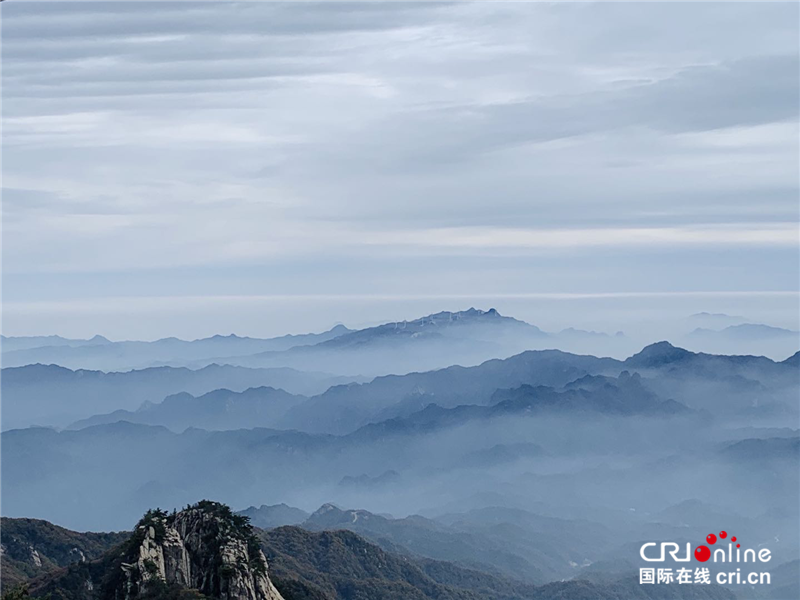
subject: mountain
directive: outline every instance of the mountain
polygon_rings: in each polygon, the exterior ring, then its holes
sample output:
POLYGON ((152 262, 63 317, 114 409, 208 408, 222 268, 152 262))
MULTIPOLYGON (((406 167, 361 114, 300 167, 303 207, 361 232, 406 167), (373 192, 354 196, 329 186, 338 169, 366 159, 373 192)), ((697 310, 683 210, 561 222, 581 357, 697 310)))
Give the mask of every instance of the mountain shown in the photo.
POLYGON ((496 389, 518 386, 523 384, 559 387, 587 374, 602 373, 617 373, 622 370, 622 363, 613 359, 576 355, 555 350, 528 351, 506 359, 493 359, 472 367, 453 366, 434 371, 377 377, 368 383, 335 386, 288 411, 279 426, 313 432, 346 433, 366 423, 409 415, 432 403, 445 407, 487 403, 496 389))
POLYGON ((70 339, 55 335, 48 336, 32 336, 14 337, 0 336, 0 344, 3 354, 21 350, 29 350, 34 348, 67 346, 76 347, 90 345, 101 345, 113 343, 106 338, 100 335, 96 335, 90 339, 70 339))
POLYGON ((6 368, 31 364, 55 364, 74 369, 120 371, 158 366, 187 367, 197 369, 213 364, 226 364, 255 368, 289 367, 305 371, 320 371, 349 376, 372 376, 442 368, 453 364, 474 365, 489 359, 508 357, 526 350, 555 348, 584 353, 627 355, 632 342, 619 332, 615 335, 569 328, 553 333, 544 332, 536 326, 498 313, 496 309, 483 310, 472 308, 462 311, 445 311, 406 321, 392 322, 359 330, 350 330, 341 325, 319 334, 291 335, 268 339, 218 335, 191 341, 169 338, 153 341, 110 341, 100 335, 88 340, 71 340, 54 336, 4 339, 3 361, 6 368))
POLYGON ((100 335, 88 340, 68 340, 57 336, 33 338, 7 338, 3 339, 2 358, 4 366, 12 367, 38 363, 58 365, 75 369, 120 370, 139 369, 154 366, 181 366, 190 361, 205 360, 207 364, 214 362, 222 363, 225 357, 244 355, 267 351, 281 351, 298 346, 314 344, 333 339, 350 331, 344 325, 338 325, 328 331, 317 334, 285 335, 281 337, 265 339, 242 337, 235 335, 220 335, 189 341, 173 338, 166 338, 150 342, 144 341, 128 341, 112 342, 100 335))
MULTIPOLYGON (((657 510, 685 499, 686 480, 693 471, 707 467, 720 489, 741 488, 736 469, 752 477, 759 459, 736 464, 719 450, 744 438, 777 437, 769 432, 790 422, 797 405, 797 368, 760 357, 733 357, 696 354, 663 344, 648 348, 628 362, 539 350, 473 367, 380 378, 369 384, 342 386, 295 406, 272 428, 252 428, 256 420, 242 421, 245 409, 228 423, 226 413, 197 411, 198 422, 210 429, 220 424, 248 428, 212 431, 191 426, 176 433, 162 426, 117 422, 64 431, 39 428, 9 430, 2 434, 3 515, 46 518, 74 528, 120 528, 152 505, 179 506, 208 495, 238 506, 285 503, 307 510, 329 501, 365 507, 403 515, 444 506, 463 498, 493 493, 507 500, 491 499, 491 506, 530 497, 560 506, 564 496, 587 508, 603 497, 607 503, 638 502, 638 509, 657 510), (381 421, 379 415, 397 408, 396 399, 415 386, 421 388, 414 401, 432 398, 452 406, 432 405, 381 421), (310 405, 320 413, 309 412, 289 430, 286 421, 294 410, 310 405), (637 477, 637 499, 622 495, 624 478, 637 477), (343 435, 308 433, 309 429, 351 431, 343 435), (741 428, 745 425, 759 429, 755 434, 741 428), (574 489, 585 490, 586 496, 576 497, 574 489)), ((776 476, 746 498, 763 497, 771 507, 777 490, 792 480, 787 472, 784 483, 776 476)), ((188 405, 176 413, 187 418, 176 429, 192 423, 194 398, 180 396, 188 405)), ((80 381, 80 372, 65 371, 70 380, 80 381)), ((692 490, 692 496, 707 502, 710 497, 692 490)), ((84 373, 89 382, 97 372, 84 373)), ((524 507, 523 499, 510 505, 524 507)))
POLYGON ((306 598, 310 591, 320 597, 333 600, 356 598, 375 600, 425 600, 434 598, 444 600, 478 600, 479 596, 466 589, 440 584, 423 572, 414 562, 383 551, 353 533, 344 531, 314 533, 295 527, 284 527, 259 533, 259 538, 272 567, 276 583, 280 588, 299 589, 303 592, 287 594, 287 600, 306 598))
POLYGON ((672 400, 664 401, 643 385, 641 376, 637 373, 631 374, 625 370, 616 378, 601 376, 585 376, 566 385, 562 392, 543 386, 533 386, 525 384, 516 388, 496 391, 490 401, 495 411, 512 412, 523 410, 590 411, 608 414, 631 415, 670 415, 688 412, 687 406, 672 400))
POLYGON ((448 514, 431 519, 416 515, 398 519, 377 515, 365 510, 343 510, 331 504, 325 504, 300 525, 304 529, 330 531, 344 529, 357 533, 388 551, 454 563, 462 568, 473 569, 529 583, 538 583, 574 577, 579 572, 579 565, 599 560, 614 539, 611 530, 584 519, 564 519, 537 515, 525 510, 494 507, 454 514, 448 514))
MULTIPOLYGON (((760 357, 708 356, 661 345, 644 350, 640 369, 624 362, 552 351, 532 352, 472 367, 381 378, 370 384, 334 388, 341 397, 324 394, 305 401, 319 407, 319 416, 308 413, 316 429, 351 405, 356 414, 330 426, 353 431, 342 435, 309 433, 280 423, 270 428, 250 428, 253 423, 231 422, 249 428, 214 431, 189 427, 179 434, 161 426, 117 422, 64 431, 36 428, 5 431, 2 436, 3 515, 45 518, 73 528, 123 528, 151 505, 179 506, 208 495, 237 506, 283 503, 309 511, 326 502, 360 506, 380 513, 407 514, 436 509, 462 499, 495 494, 488 504, 524 507, 528 499, 563 507, 565 497, 578 505, 577 512, 601 502, 652 511, 686 500, 686 484, 697 470, 708 469, 708 479, 716 482, 703 493, 693 488, 690 496, 708 502, 719 489, 742 490, 741 474, 759 477, 758 462, 777 469, 761 471, 770 477, 757 492, 747 486, 740 511, 749 512, 762 498, 768 508, 779 502, 775 494, 793 481, 786 461, 736 461, 727 458, 719 449, 746 438, 777 437, 769 432, 790 422, 797 405, 797 368, 760 357), (412 386, 426 386, 414 401, 435 397, 451 407, 433 404, 401 416, 380 420, 380 413, 393 410, 392 401, 412 386), (357 427, 363 409, 369 417, 372 401, 377 420, 357 427), (684 410, 669 399, 678 399, 692 410, 684 410), (741 429, 746 425, 759 429, 754 433, 741 429), (529 381, 554 382, 546 387, 529 381), (632 476, 637 484, 623 483, 632 476)), ((214 427, 214 418, 200 413, 206 427, 214 427)))
POLYGON ((797 351, 800 346, 800 332, 787 329, 760 324, 745 323, 726 327, 720 330, 701 328, 696 329, 681 339, 682 344, 693 349, 707 352, 728 354, 741 353, 759 354, 777 358, 782 358, 797 351))
POLYGON ((787 338, 796 342, 800 336, 800 332, 790 330, 761 324, 746 323, 742 324, 729 326, 721 330, 714 330, 702 328, 695 329, 689 336, 714 340, 739 341, 753 341, 769 339, 778 339, 787 338))
POLYGON ((537 327, 511 317, 502 316, 493 308, 486 311, 472 308, 465 311, 455 312, 444 311, 426 316, 414 320, 389 323, 356 331, 352 331, 322 343, 317 347, 328 348, 361 347, 378 343, 388 339, 418 339, 426 337, 446 337, 483 340, 495 340, 506 335, 516 335, 523 333, 531 336, 546 337, 545 333, 537 327))
POLYGON ((696 369, 718 369, 718 375, 741 374, 757 371, 766 376, 773 373, 788 373, 780 367, 781 363, 762 356, 746 355, 720 355, 698 352, 694 352, 675 346, 664 340, 647 346, 638 353, 630 357, 624 361, 624 365, 636 368, 646 368, 650 369, 664 367, 670 368, 679 367, 690 367, 696 369))
POLYGON ((526 384, 510 389, 498 389, 492 394, 488 405, 461 405, 449 409, 433 404, 407 417, 390 419, 376 423, 366 425, 345 437, 357 441, 376 440, 395 435, 421 435, 475 421, 485 421, 516 416, 574 415, 585 413, 614 416, 650 416, 654 417, 689 416, 691 412, 684 404, 671 400, 663 400, 643 385, 638 374, 631 375, 624 370, 618 378, 580 378, 577 382, 594 382, 589 388, 580 387, 580 383, 560 389, 544 386, 533 386, 526 384))
POLYGON ((735 381, 740 385, 757 384, 760 389, 794 386, 800 384, 800 372, 791 368, 791 360, 779 362, 763 356, 745 355, 721 355, 690 351, 663 341, 648 346, 624 361, 623 367, 638 371, 644 376, 656 376, 668 380, 675 380, 680 377, 685 381, 692 381, 700 376, 710 382, 735 381))
POLYGON ((646 347, 640 352, 626 359, 623 364, 626 369, 639 372, 645 379, 647 387, 660 396, 678 398, 691 408, 707 410, 718 416, 729 418, 734 415, 752 425, 775 424, 798 418, 797 391, 800 387, 800 370, 792 367, 791 361, 777 362, 763 356, 743 355, 720 355, 690 351, 676 347, 667 342, 660 342, 646 347))
MULTIPOLYGON (((536 586, 471 569, 465 569, 448 562, 402 556, 382 550, 349 530, 311 532, 295 527, 283 527, 259 533, 259 538, 270 561, 271 573, 276 585, 287 600, 565 600, 652 600, 665 598, 664 591, 653 586, 641 586, 632 575, 611 583, 594 583, 587 581, 562 581, 536 586)), ((668 597, 674 600, 735 600, 731 592, 717 585, 703 586, 673 586, 668 597)))
POLYGON ((448 561, 466 568, 476 569, 530 582, 543 582, 545 578, 540 568, 522 557, 506 550, 502 545, 493 540, 466 532, 451 530, 446 526, 420 516, 413 516, 401 519, 393 519, 374 514, 364 510, 343 510, 331 504, 325 504, 301 524, 302 528, 314 531, 349 530, 365 537, 388 551, 407 553, 432 559, 448 561))
MULTIPOLYGON (((245 517, 234 515, 227 506, 214 502, 202 501, 179 512, 148 511, 129 534, 82 534, 66 531, 45 522, 37 522, 33 529, 21 520, 3 519, 3 529, 18 527, 15 542, 43 554, 45 549, 58 548, 65 536, 76 544, 94 535, 97 558, 81 557, 74 552, 67 565, 44 564, 37 577, 23 576, 32 596, 60 600, 397 600, 586 600, 654 600, 662 596, 638 585, 632 577, 610 582, 566 581, 536 586, 446 562, 387 552, 351 532, 342 530, 314 532, 294 527, 282 527, 266 531, 252 528, 245 517)), ((676 588, 670 597, 675 599, 718 600, 734 598, 729 592, 713 584, 689 593, 676 588)), ((3 579, 9 594, 5 555, 3 579)))
POLYGON ((779 363, 763 357, 714 355, 692 352, 661 341, 624 360, 577 355, 555 350, 529 351, 504 359, 493 359, 472 367, 454 366, 439 370, 378 377, 367 383, 336 384, 343 380, 319 373, 303 373, 289 369, 258 369, 213 365, 197 371, 164 367, 124 373, 105 373, 94 371, 73 371, 54 366, 33 365, 3 371, 4 427, 9 428, 38 423, 62 426, 93 414, 94 418, 82 421, 77 426, 124 420, 177 427, 224 428, 264 426, 318 433, 344 434, 370 423, 411 416, 433 403, 446 408, 460 405, 489 403, 496 389, 509 389, 524 385, 560 388, 588 376, 615 376, 626 370, 643 375, 642 385, 662 398, 679 398, 691 408, 753 413, 752 394, 762 397, 757 412, 792 417, 794 391, 800 382, 800 373, 789 360, 779 363), (280 387, 291 393, 325 390, 307 400, 299 398, 266 399, 268 391, 241 393, 249 387, 280 387), (260 418, 250 421, 237 407, 272 407, 260 418), (196 414, 178 409, 184 417, 169 414, 181 398, 184 406, 206 407, 196 414), (216 423, 215 408, 219 411, 224 403, 232 413, 216 423), (188 394, 157 405, 164 397, 179 390, 188 394), (192 405, 194 398, 220 388, 225 388, 192 405), (125 412, 108 413, 108 405, 125 412), (258 395, 265 396, 265 402, 259 404, 258 395))
MULTIPOLYGON (((711 532, 727 529, 748 547, 771 549, 775 568, 785 563, 780 591, 796 572, 800 446, 796 429, 800 383, 797 354, 781 362, 757 355, 717 355, 663 342, 647 346, 624 360, 529 348, 567 338, 608 338, 574 330, 552 335, 492 311, 463 311, 414 320, 406 329, 381 326, 303 345, 257 353, 261 362, 298 361, 306 370, 325 363, 355 372, 397 368, 398 373, 359 381, 284 367, 261 369, 214 365, 201 369, 157 367, 117 374, 39 365, 5 369, 2 382, 4 423, 75 423, 75 430, 38 427, 5 430, 2 436, 2 515, 44 518, 71 528, 99 530, 129 528, 152 506, 172 509, 208 496, 245 509, 237 514, 211 502, 172 514, 152 510, 131 534, 78 534, 42 521, 10 519, 1 522, 3 583, 27 582, 35 595, 61 600, 160 599, 219 597, 235 588, 246 595, 280 594, 284 600, 460 599, 483 600, 731 598, 717 586, 640 586, 635 576, 643 540, 698 544, 711 532), (520 342, 527 350, 509 357, 426 371, 400 372, 414 362, 428 364, 502 354, 520 342), (271 588, 261 579, 260 551, 268 561, 271 588), (270 531, 249 529, 248 521, 270 531)), ((113 342, 95 341, 112 352, 113 342)))
POLYGON ((633 349, 632 342, 622 334, 610 335, 569 328, 556 333, 545 332, 534 325, 501 314, 495 309, 483 310, 471 308, 456 312, 444 311, 408 321, 393 322, 350 332, 327 341, 312 345, 298 346, 282 352, 269 351, 227 358, 225 362, 249 367, 286 366, 349 375, 356 373, 366 376, 376 376, 439 369, 453 365, 473 366, 494 358, 505 358, 528 350, 557 348, 567 351, 605 355, 625 356, 633 349))
POLYGON ((246 518, 234 515, 227 506, 206 500, 170 515, 157 509, 148 511, 136 526, 127 540, 95 561, 78 563, 33 582, 31 588, 34 596, 50 594, 56 600, 126 600, 150 598, 167 598, 181 590, 194 590, 198 593, 192 597, 207 597, 222 600, 284 600, 269 579, 267 561, 246 518))
POLYGON ((226 363, 251 367, 284 366, 325 371, 339 374, 372 376, 440 368, 454 364, 477 364, 491 358, 509 356, 547 342, 549 336, 533 325, 501 315, 494 308, 486 311, 471 308, 465 311, 436 313, 410 321, 394 322, 350 332, 332 339, 313 345, 292 348, 281 352, 269 351, 229 358, 226 363))
MULTIPOLYGON (((244 393, 237 389, 219 390, 197 402, 187 393, 158 405, 159 397, 135 410, 108 412, 78 422, 75 427, 125 420, 177 428, 194 427, 212 429, 247 427, 270 427, 318 433, 346 434, 368 424, 409 417, 432 404, 445 408, 474 404, 489 404, 497 390, 519 388, 516 395, 531 394, 533 387, 548 386, 560 392, 584 390, 598 400, 600 391, 587 385, 608 386, 605 412, 611 410, 613 402, 622 402, 622 392, 638 395, 631 410, 643 412, 647 392, 663 398, 679 398, 692 408, 736 412, 752 418, 755 409, 761 415, 792 416, 794 391, 800 380, 799 373, 788 360, 780 364, 763 357, 709 355, 690 351, 659 341, 624 361, 571 354, 555 350, 530 351, 505 359, 494 359, 473 367, 455 366, 433 371, 378 377, 369 382, 335 385, 310 399, 293 398, 263 389, 244 393), (626 370, 633 373, 631 382, 639 382, 635 392, 628 382, 626 391, 609 380, 626 370), (762 398, 757 410, 752 405, 753 393, 762 398), (252 420, 247 413, 257 414, 261 415, 252 420)), ((138 380, 157 379, 151 370, 121 374, 78 372, 77 381, 62 387, 70 398, 70 384, 86 393, 73 404, 74 410, 105 393, 111 394, 110 387, 117 379, 128 385, 116 391, 114 403, 130 402, 127 392, 139 384, 138 380)), ((175 388, 184 375, 187 387, 199 387, 194 379, 209 381, 212 369, 221 375, 217 378, 237 380, 238 372, 250 380, 264 371, 216 366, 197 371, 168 370, 164 375, 175 388)), ((40 369, 60 371, 58 367, 27 367, 34 382, 21 395, 31 403, 18 402, 13 369, 3 384, 9 388, 8 421, 17 425, 15 410, 34 411, 42 384, 35 381, 35 372, 40 369)), ((282 378, 286 384, 311 388, 313 375, 304 383, 301 374, 293 371, 274 373, 272 379, 282 378)), ((319 384, 336 380, 322 378, 319 384)), ((548 401, 540 394, 540 404, 548 401)))
POLYGON ((760 439, 745 439, 729 445, 723 452, 725 456, 737 461, 756 461, 760 463, 770 460, 780 460, 797 461, 800 457, 800 436, 760 439))
POLYGON ((764 597, 773 600, 782 600, 792 598, 800 598, 800 560, 796 559, 785 563, 775 568, 771 571, 772 579, 770 589, 765 593, 762 592, 764 597))
POLYGON ((213 494, 231 504, 247 506, 251 498, 262 498, 269 503, 290 502, 308 491, 300 481, 318 482, 330 477, 332 487, 345 475, 340 464, 331 467, 328 457, 335 458, 338 451, 336 438, 265 429, 208 431, 190 428, 179 434, 162 427, 129 423, 125 421, 75 430, 55 431, 46 427, 6 431, 1 435, 3 484, 2 506, 4 516, 44 517, 72 528, 120 528, 131 522, 150 505, 181 506, 195 498, 213 494))
POLYGON ((800 332, 778 327, 755 323, 740 323, 726 326, 722 328, 716 327, 699 327, 679 339, 680 344, 692 349, 711 353, 730 354, 742 353, 763 355, 775 358, 782 358, 797 351, 800 346, 800 332))
POLYGON ((739 411, 752 402, 753 393, 779 405, 790 407, 795 404, 791 399, 800 383, 800 373, 788 363, 778 363, 765 357, 713 355, 692 352, 663 341, 648 346, 624 361, 573 354, 557 350, 528 351, 505 359, 493 359, 471 367, 456 366, 430 371, 377 377, 368 383, 354 383, 334 387, 290 409, 278 423, 279 427, 322 433, 344 434, 366 424, 407 417, 432 404, 447 408, 463 405, 488 403, 495 390, 523 386, 545 386, 558 389, 587 375, 616 376, 625 371, 642 374, 641 386, 663 398, 681 398, 681 402, 697 409, 713 407, 739 411), (724 402, 735 397, 735 402, 724 402))
POLYGON ((605 526, 584 518, 561 518, 538 514, 528 510, 505 507, 489 506, 460 513, 449 513, 436 517, 436 522, 459 534, 467 534, 481 541, 485 548, 500 546, 505 553, 521 557, 528 563, 535 565, 548 581, 574 578, 579 575, 581 565, 591 564, 605 557, 608 550, 618 543, 617 533, 605 526))
POLYGON ((635 368, 657 368, 665 366, 670 366, 676 363, 690 360, 695 354, 682 348, 676 347, 666 341, 662 341, 647 346, 639 352, 625 360, 625 364, 635 368))
POLYGON ((296 525, 305 521, 310 515, 305 511, 282 503, 275 505, 262 505, 259 507, 252 506, 236 513, 248 518, 253 526, 263 529, 270 529, 287 525, 296 525))
POLYGON ((112 547, 122 542, 129 537, 129 533, 77 533, 52 524, 47 521, 34 519, 16 519, 2 518, 0 525, 2 532, 2 553, 0 553, 0 563, 2 567, 2 586, 7 588, 26 580, 74 563, 95 560, 112 547))
POLYGON ((667 507, 652 517, 656 520, 671 523, 677 523, 681 526, 701 527, 705 527, 707 523, 714 522, 719 522, 724 520, 741 522, 741 516, 732 514, 719 507, 706 503, 696 499, 689 499, 680 503, 667 507))
POLYGON ((396 371, 437 368, 454 363, 476 363, 498 356, 510 356, 550 337, 537 327, 499 314, 494 308, 486 311, 471 308, 465 311, 436 313, 410 321, 394 322, 354 331, 340 325, 324 333, 264 339, 220 335, 192 341, 168 338, 150 342, 133 341, 113 342, 106 340, 74 341, 59 339, 53 345, 35 346, 48 343, 48 339, 13 339, 3 353, 4 366, 11 367, 37 363, 56 364, 76 369, 119 370, 157 366, 184 366, 198 368, 215 363, 257 368, 270 367, 287 367, 349 375, 373 375, 396 371), (452 362, 442 362, 444 355, 452 362))
POLYGON ((169 395, 183 392, 198 395, 224 388, 234 392, 264 386, 283 389, 290 393, 310 395, 323 392, 331 386, 352 380, 314 372, 302 372, 287 368, 259 369, 214 365, 197 370, 185 368, 159 367, 123 372, 109 372, 68 369, 60 366, 36 364, 2 369, 3 427, 7 429, 36 425, 65 426, 74 421, 115 410, 134 410, 145 402, 159 402, 169 395))
POLYGON ((277 421, 292 407, 306 398, 290 394, 282 390, 269 387, 248 388, 242 392, 235 392, 225 389, 216 390, 197 397, 184 392, 168 396, 160 403, 145 402, 137 411, 118 410, 104 415, 98 415, 73 423, 70 428, 79 429, 84 427, 121 421, 154 425, 161 425, 178 432, 190 427, 212 430, 219 430, 274 426, 277 421))
POLYGON ((686 323, 695 328, 716 328, 745 323, 747 321, 744 317, 735 315, 730 315, 723 313, 718 313, 701 312, 690 315, 686 320, 686 323))
POLYGON ((798 351, 783 361, 782 364, 791 367, 796 368, 800 367, 800 351, 798 351))

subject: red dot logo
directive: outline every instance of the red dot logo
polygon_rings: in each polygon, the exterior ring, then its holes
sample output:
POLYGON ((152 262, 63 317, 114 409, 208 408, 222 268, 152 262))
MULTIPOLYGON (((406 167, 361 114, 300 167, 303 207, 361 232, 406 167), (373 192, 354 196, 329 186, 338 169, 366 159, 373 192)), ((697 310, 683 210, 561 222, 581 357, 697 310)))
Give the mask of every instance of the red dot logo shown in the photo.
POLYGON ((711 555, 711 551, 707 546, 701 545, 696 548, 694 554, 695 558, 700 562, 704 562, 708 561, 711 555))
POLYGON ((740 544, 737 544, 736 547, 739 548, 740 546, 740 544))
POLYGON ((724 539, 727 537, 727 533, 726 531, 722 531, 719 533, 719 537, 722 539, 724 539))
POLYGON ((717 539, 715 535, 713 534, 708 534, 706 538, 707 543, 709 544, 713 544, 715 543, 717 539))
POLYGON ((736 542, 737 540, 736 536, 733 536, 731 539, 732 542, 736 542))

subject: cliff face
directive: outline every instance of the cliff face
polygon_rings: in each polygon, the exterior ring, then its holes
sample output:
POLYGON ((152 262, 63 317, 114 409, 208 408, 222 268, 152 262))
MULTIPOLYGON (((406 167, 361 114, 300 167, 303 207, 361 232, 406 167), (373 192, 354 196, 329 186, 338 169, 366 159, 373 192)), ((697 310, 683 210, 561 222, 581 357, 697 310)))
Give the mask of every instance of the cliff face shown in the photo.
POLYGON ((266 559, 258 544, 246 519, 233 514, 225 505, 209 502, 203 502, 170 516, 160 511, 149 511, 137 526, 121 566, 124 576, 121 582, 120 596, 130 600, 153 593, 166 586, 195 589, 207 596, 224 600, 284 600, 269 580, 266 559))

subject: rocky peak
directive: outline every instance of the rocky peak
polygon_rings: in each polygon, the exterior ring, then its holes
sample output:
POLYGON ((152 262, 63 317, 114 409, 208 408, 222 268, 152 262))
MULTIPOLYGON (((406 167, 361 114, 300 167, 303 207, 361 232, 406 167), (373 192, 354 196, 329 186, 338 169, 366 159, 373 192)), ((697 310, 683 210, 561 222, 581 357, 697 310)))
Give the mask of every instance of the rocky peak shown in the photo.
POLYGON ((655 368, 685 360, 696 355, 682 348, 676 347, 666 341, 662 341, 647 346, 638 353, 626 359, 625 363, 634 367, 655 368))
POLYGON ((226 505, 208 501, 202 501, 179 512, 169 515, 159 510, 149 511, 138 524, 129 543, 122 564, 121 597, 131 600, 163 587, 172 586, 197 590, 204 595, 222 600, 284 600, 269 580, 266 559, 257 542, 247 518, 233 513, 226 505))

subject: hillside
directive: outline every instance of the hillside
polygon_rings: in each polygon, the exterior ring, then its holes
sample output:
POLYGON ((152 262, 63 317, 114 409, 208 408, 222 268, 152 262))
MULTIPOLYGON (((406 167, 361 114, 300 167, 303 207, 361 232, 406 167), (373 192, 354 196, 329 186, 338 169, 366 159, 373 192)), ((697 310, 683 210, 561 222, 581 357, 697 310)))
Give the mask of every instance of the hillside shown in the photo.
POLYGON ((0 556, 0 562, 2 566, 2 586, 7 587, 48 572, 75 563, 95 560, 112 547, 129 538, 129 533, 77 533, 40 519, 23 519, 1 518, 0 525, 3 552, 0 556))
POLYGON ((181 597, 185 590, 197 591, 191 597, 205 597, 222 600, 284 600, 269 579, 267 563, 247 519, 233 514, 227 506, 209 501, 202 501, 170 515, 157 509, 148 511, 125 540, 92 561, 78 561, 64 568, 52 570, 29 583, 33 597, 49 597, 55 600, 72 600, 153 599, 181 597))
MULTIPOLYGON (((205 500, 171 515, 158 510, 148 511, 130 534, 76 534, 42 521, 31 523, 24 519, 3 519, 3 531, 17 531, 17 543, 57 555, 64 542, 94 540, 92 559, 63 563, 43 562, 40 573, 22 576, 32 597, 54 600, 203 600, 486 600, 644 600, 660 598, 655 588, 642 588, 631 577, 612 582, 567 581, 535 586, 449 563, 388 552, 349 531, 310 532, 291 525, 270 530, 252 529, 246 518, 235 516, 226 506, 205 500)), ((674 588, 673 600, 733 600, 729 591, 713 586, 674 588)), ((10 600, 15 592, 6 588, 3 598, 10 600)))

